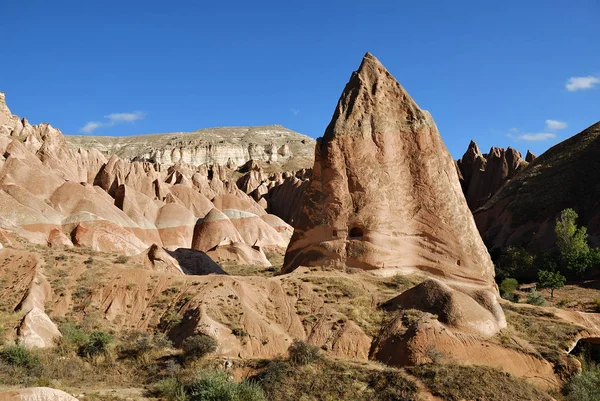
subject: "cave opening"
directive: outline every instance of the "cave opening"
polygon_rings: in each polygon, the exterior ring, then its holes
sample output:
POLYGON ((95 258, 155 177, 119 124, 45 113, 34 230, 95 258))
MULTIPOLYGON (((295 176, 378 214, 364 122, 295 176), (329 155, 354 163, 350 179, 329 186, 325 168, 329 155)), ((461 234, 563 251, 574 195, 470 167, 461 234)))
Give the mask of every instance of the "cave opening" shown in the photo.
POLYGON ((361 228, 357 227, 354 227, 350 229, 349 233, 349 237, 352 239, 359 239, 363 237, 363 231, 361 228))

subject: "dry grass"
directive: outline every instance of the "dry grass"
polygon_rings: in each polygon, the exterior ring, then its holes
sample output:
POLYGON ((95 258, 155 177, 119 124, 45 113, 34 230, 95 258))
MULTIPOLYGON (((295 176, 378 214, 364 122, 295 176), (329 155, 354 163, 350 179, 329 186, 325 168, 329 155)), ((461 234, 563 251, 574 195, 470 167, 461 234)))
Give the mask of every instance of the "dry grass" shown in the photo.
MULTIPOLYGON (((518 307, 508 304, 504 304, 503 307, 510 332, 515 334, 519 337, 526 340, 535 347, 540 356, 552 362, 558 362, 560 355, 564 354, 576 334, 583 329, 580 327, 569 323, 558 321, 553 313, 538 308, 522 307, 518 307)), ((501 344, 506 344, 506 341, 501 341, 501 344)))
POLYGON ((489 367, 481 366, 469 366, 442 364, 424 364, 409 369, 410 373, 419 378, 433 394, 447 401, 477 400, 494 401, 548 401, 553 400, 550 396, 523 380, 489 367))

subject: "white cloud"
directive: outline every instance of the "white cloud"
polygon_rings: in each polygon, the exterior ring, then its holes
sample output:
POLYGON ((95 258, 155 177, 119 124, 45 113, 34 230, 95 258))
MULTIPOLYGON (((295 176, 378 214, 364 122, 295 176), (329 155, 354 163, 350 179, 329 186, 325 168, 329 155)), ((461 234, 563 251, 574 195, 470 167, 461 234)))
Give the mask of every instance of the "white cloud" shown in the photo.
POLYGON ((110 124, 114 124, 122 122, 132 122, 143 119, 145 116, 144 112, 137 111, 132 113, 115 113, 107 115, 104 117, 110 120, 110 124))
POLYGON ((519 129, 517 128, 510 128, 509 131, 509 133, 518 133, 519 131, 519 129))
POLYGON ((529 134, 525 134, 518 136, 518 140, 519 139, 527 141, 543 141, 551 139, 556 138, 556 135, 552 133, 527 133, 529 134))
POLYGON ((546 120, 546 129, 551 130, 558 130, 563 129, 567 127, 567 123, 556 120, 546 120))
POLYGON ((588 76, 586 77, 573 77, 569 78, 566 84, 566 89, 569 91, 575 91, 589 89, 593 88, 596 84, 600 83, 600 78, 593 76, 588 76))
POLYGON ((96 121, 89 122, 83 127, 79 131, 85 134, 91 134, 97 129, 101 127, 108 127, 113 126, 117 124, 124 123, 132 123, 145 117, 146 113, 138 111, 137 112, 127 113, 114 113, 104 116, 108 121, 104 122, 94 122, 96 121))
POLYGON ((91 121, 93 122, 88 122, 85 126, 80 129, 80 133, 81 132, 85 134, 91 134, 93 131, 102 126, 102 123, 98 122, 95 122, 91 121))

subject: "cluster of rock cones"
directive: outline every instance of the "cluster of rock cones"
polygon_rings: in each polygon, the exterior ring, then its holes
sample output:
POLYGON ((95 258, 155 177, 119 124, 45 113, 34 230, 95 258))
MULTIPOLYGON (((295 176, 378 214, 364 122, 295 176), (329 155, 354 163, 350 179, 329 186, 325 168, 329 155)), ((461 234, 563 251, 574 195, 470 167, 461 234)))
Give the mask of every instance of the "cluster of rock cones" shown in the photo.
MULTIPOLYGON (((558 381, 550 363, 487 341, 507 326, 494 279, 494 268, 470 209, 479 209, 528 162, 534 162, 531 154, 525 162, 517 151, 494 149, 484 156, 473 142, 458 164, 449 154, 430 114, 420 108, 376 58, 368 53, 342 93, 329 126, 316 145, 314 169, 267 176, 259 165, 249 163, 244 174, 235 180, 225 166, 164 165, 109 157, 94 149, 72 149, 58 130, 46 124, 35 126, 12 115, 0 98, 0 238, 10 244, 12 232, 34 243, 58 247, 81 247, 139 257, 148 268, 170 274, 214 275, 197 278, 200 288, 182 309, 187 325, 169 333, 178 340, 197 330, 218 338, 222 355, 269 357, 283 353, 293 338, 304 338, 338 356, 374 359, 397 366, 423 362, 432 346, 461 362, 497 366, 552 387, 558 381), (384 304, 390 311, 416 309, 426 314, 409 332, 400 317, 391 320, 372 338, 351 320, 336 325, 336 313, 299 281, 312 267, 331 268, 342 276, 354 271, 382 276, 417 274, 422 282, 384 304), (272 279, 227 277, 217 263, 226 262, 270 267, 265 251, 285 252, 283 275, 272 279), (234 300, 244 316, 240 322, 251 338, 243 343, 216 317, 224 299, 234 300), (322 319, 312 326, 300 318, 300 300, 306 300, 304 314, 318 312, 322 319)), ((600 334, 600 318, 563 314, 564 318, 584 326, 588 336, 600 334)), ((128 300, 113 293, 103 301, 106 313, 113 320, 128 300)), ((20 330, 35 332, 22 338, 40 336, 40 325, 29 324, 20 330)), ((49 300, 42 290, 30 290, 34 299, 49 300)), ((147 327, 148 321, 139 317, 140 327, 147 327)))

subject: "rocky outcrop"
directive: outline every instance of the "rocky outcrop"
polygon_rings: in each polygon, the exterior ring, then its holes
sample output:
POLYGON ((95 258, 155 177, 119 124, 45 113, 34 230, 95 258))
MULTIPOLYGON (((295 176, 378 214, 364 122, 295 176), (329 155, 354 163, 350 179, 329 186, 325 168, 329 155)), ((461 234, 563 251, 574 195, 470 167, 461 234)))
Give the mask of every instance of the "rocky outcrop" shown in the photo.
POLYGON ((240 233, 228 215, 214 207, 195 228, 192 244, 192 249, 205 252, 215 261, 252 265, 265 266, 271 266, 258 242, 266 241, 271 246, 274 237, 281 238, 275 230, 257 216, 250 213, 232 209, 226 209, 230 216, 237 220, 241 218, 252 219, 254 223, 261 222, 260 227, 252 228, 246 227, 243 221, 238 221, 238 227, 244 229, 246 239, 240 233), (269 234, 259 233, 261 229, 269 234))
POLYGON ((303 207, 285 257, 284 271, 289 272, 300 266, 333 266, 339 268, 349 267, 378 271, 381 275, 396 272, 421 271, 428 275, 490 289, 494 288, 494 271, 489 255, 479 235, 461 190, 454 162, 446 148, 429 113, 422 111, 400 85, 374 56, 367 53, 358 71, 353 74, 340 99, 331 122, 316 148, 316 157, 312 178, 305 192, 303 207))
POLYGON ((175 133, 118 137, 69 136, 68 140, 74 147, 88 149, 99 149, 104 155, 116 155, 121 158, 138 161, 147 161, 168 166, 180 162, 195 166, 217 164, 237 168, 252 160, 271 163, 285 169, 297 169, 310 166, 312 162, 313 139, 280 126, 274 125, 258 127, 225 127, 204 129, 187 133, 181 132, 175 133))
POLYGON ((493 195, 526 164, 519 152, 510 147, 506 150, 501 148, 492 147, 488 154, 481 154, 479 148, 475 142, 471 141, 467 150, 461 159, 457 161, 457 166, 460 172, 460 179, 464 194, 468 204, 471 210, 475 210, 484 204, 493 195))
POLYGON ((74 397, 63 391, 46 387, 32 387, 28 388, 16 389, 0 392, 0 401, 77 401, 77 398, 74 397))
POLYGON ((528 149, 525 160, 526 162, 531 163, 536 159, 537 159, 537 156, 534 154, 529 150, 528 149))
MULTIPOLYGON (((132 160, 125 159, 107 151, 108 158, 97 150, 90 148, 71 148, 60 131, 47 124, 34 125, 11 114, 2 95, 0 101, 0 223, 4 229, 14 231, 31 242, 57 247, 90 247, 97 251, 136 255, 154 244, 173 251, 179 248, 191 249, 195 225, 214 207, 247 211, 256 216, 265 216, 266 201, 262 199, 262 206, 246 193, 238 188, 233 178, 238 159, 227 159, 227 167, 218 164, 195 166, 185 154, 159 163, 152 157, 134 156, 138 137, 123 150, 132 160)), ((198 141, 209 143, 216 138, 220 140, 233 131, 232 142, 250 146, 248 157, 256 157, 261 160, 261 150, 252 141, 268 146, 269 152, 273 151, 271 144, 276 143, 275 153, 264 160, 274 165, 301 163, 307 139, 283 128, 264 129, 237 128, 232 131, 215 129, 215 135, 199 138, 194 134, 183 142, 170 135, 152 137, 145 144, 151 147, 153 142, 185 147, 198 141), (300 143, 292 146, 294 140, 300 143)), ((289 234, 280 238, 279 233, 257 217, 256 222, 262 226, 262 233, 272 231, 277 240, 266 240, 284 247, 289 234)), ((258 185, 265 194, 265 184, 261 175, 258 185)), ((255 184, 250 181, 246 185, 247 191, 255 184)), ((261 170, 256 166, 248 169, 248 172, 261 170)), ((105 145, 92 141, 106 151, 105 145)), ((252 249, 246 253, 262 253, 252 249)), ((120 148, 116 139, 115 149, 120 148)))
POLYGON ((474 217, 483 238, 489 247, 502 247, 515 244, 528 247, 532 250, 545 250, 555 245, 554 222, 564 208, 573 208, 579 215, 578 225, 583 225, 587 227, 591 242, 595 244, 600 234, 600 186, 600 121, 580 133, 554 146, 534 160, 498 191, 485 205, 474 212, 474 217))

